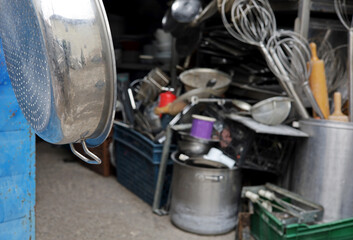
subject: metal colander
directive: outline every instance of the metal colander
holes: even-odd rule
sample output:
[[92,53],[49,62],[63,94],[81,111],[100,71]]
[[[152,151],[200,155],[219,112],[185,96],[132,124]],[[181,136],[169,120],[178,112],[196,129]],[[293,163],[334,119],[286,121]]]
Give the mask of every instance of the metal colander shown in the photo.
[[[21,108],[27,120],[35,131],[42,132],[48,124],[50,116],[51,82],[49,70],[47,66],[47,60],[45,52],[45,48],[40,31],[34,29],[40,29],[39,24],[35,16],[35,10],[31,1],[23,1],[15,0],[13,1],[1,1],[1,8],[0,15],[1,19],[0,23],[0,27],[2,34],[4,52],[6,57],[7,68],[16,97]],[[13,16],[19,16],[16,18]]]
[[101,0],[44,0],[0,0],[0,33],[8,71],[17,100],[27,120],[39,136],[49,142],[56,144],[63,144],[81,142],[86,153],[93,158],[93,162],[81,155],[72,147],[73,152],[85,161],[93,163],[100,162],[100,159],[89,152],[86,146],[91,147],[100,145],[107,137],[112,126],[116,96],[116,73],[112,42],[107,20]]

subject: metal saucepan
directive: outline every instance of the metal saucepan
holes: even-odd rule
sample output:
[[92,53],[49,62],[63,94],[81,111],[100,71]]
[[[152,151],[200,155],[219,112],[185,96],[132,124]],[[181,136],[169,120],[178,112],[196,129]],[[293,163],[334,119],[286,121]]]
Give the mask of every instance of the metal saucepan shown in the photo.
[[[27,120],[38,135],[46,141],[56,144],[70,144],[73,153],[85,161],[91,163],[101,163],[100,159],[88,151],[87,147],[99,146],[107,137],[111,129],[115,110],[116,92],[116,76],[115,61],[112,40],[105,11],[101,0],[4,0],[0,0],[0,35],[2,39],[7,67],[13,88],[19,104]],[[93,160],[88,159],[75,150],[72,143],[81,142],[85,151]]]

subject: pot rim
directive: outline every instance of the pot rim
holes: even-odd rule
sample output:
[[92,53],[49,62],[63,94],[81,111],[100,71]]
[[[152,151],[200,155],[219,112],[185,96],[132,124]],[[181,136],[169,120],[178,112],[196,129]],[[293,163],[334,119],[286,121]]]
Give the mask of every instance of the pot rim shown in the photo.
[[239,171],[240,173],[241,168],[240,168],[236,166],[231,169],[227,168],[204,168],[190,165],[186,164],[181,161],[177,159],[176,160],[176,155],[179,154],[179,151],[175,151],[171,153],[171,158],[173,161],[174,162],[184,167],[191,169],[196,169],[209,172],[216,172],[214,171],[221,172],[226,172]]

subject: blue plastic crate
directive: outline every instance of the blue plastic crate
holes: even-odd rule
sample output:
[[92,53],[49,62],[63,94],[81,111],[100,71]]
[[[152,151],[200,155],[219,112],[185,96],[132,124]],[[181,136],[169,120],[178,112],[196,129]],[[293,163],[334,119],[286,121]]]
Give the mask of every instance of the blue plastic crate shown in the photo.
[[[159,167],[163,149],[163,145],[155,143],[134,130],[115,125],[114,128],[115,154],[117,178],[118,182],[131,191],[147,203],[151,205],[153,204],[154,193],[158,177]],[[172,176],[172,162],[170,158],[167,166],[162,198],[161,205],[165,204],[167,199]],[[171,146],[171,151],[175,150],[176,146]]]

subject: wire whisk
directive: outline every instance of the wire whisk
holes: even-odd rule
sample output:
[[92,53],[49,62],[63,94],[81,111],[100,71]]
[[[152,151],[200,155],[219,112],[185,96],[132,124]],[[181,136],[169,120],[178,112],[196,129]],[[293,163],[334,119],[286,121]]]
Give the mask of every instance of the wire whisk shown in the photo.
[[298,85],[303,88],[305,94],[317,114],[323,119],[324,115],[321,110],[315,99],[313,94],[310,88],[308,80],[310,76],[311,70],[311,65],[309,64],[311,59],[311,52],[310,47],[307,41],[300,35],[292,31],[280,30],[274,36],[269,39],[267,46],[276,65],[280,72],[275,74],[285,75],[285,81],[290,81],[293,85]]
[[347,77],[347,65],[346,67],[347,58],[346,54],[347,50],[347,46],[345,43],[344,45],[340,45],[333,49],[326,51],[321,54],[322,55],[322,59],[325,63],[325,67],[327,79],[327,85],[329,94],[331,94],[335,91],[341,86],[346,83]]
[[311,59],[311,53],[310,48],[307,42],[298,34],[292,31],[280,30],[273,36],[268,40],[267,47],[270,51],[271,55],[280,71],[281,75],[285,73],[293,84],[297,84],[303,81],[307,81],[310,75],[311,67],[308,63]]

